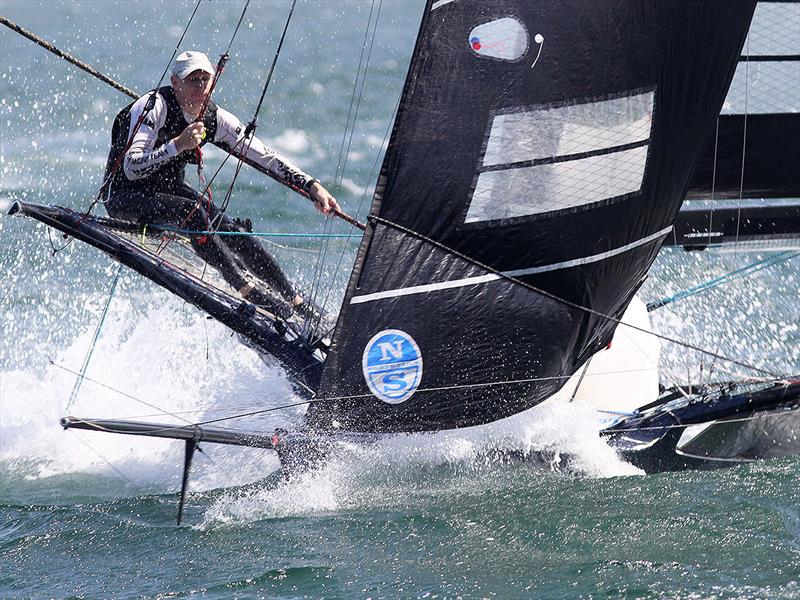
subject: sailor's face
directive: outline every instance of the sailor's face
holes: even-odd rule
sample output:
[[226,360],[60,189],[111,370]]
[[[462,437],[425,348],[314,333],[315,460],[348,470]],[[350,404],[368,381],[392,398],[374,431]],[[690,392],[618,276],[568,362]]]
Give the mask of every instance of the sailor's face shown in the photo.
[[182,80],[173,76],[173,88],[183,109],[198,109],[203,103],[210,90],[212,81],[212,76],[208,73],[201,70],[196,70],[189,74]]

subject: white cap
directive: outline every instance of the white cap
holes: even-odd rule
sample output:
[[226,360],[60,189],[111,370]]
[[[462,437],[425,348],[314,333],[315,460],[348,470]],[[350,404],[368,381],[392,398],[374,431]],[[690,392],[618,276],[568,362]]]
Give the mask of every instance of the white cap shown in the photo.
[[198,70],[201,70],[213,76],[216,70],[205,53],[194,51],[184,51],[176,58],[172,68],[172,73],[182,80],[191,73]]

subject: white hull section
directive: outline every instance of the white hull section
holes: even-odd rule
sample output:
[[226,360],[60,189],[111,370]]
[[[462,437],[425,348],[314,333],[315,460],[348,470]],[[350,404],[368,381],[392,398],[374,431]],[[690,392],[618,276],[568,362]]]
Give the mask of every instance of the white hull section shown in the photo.
[[[576,372],[559,392],[541,404],[545,406],[572,402],[590,406],[596,410],[600,428],[606,427],[621,415],[626,415],[638,408],[655,400],[659,394],[658,362],[660,353],[660,340],[647,332],[651,331],[649,316],[645,304],[635,296],[622,318],[622,324],[617,327],[610,347],[598,353]],[[634,329],[623,324],[627,323],[639,329]]]

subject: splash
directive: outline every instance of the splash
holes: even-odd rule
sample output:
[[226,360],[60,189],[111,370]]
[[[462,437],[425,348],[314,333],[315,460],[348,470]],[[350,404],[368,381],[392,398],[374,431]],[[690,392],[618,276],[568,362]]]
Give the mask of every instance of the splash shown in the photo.
[[[264,363],[262,356],[240,344],[225,327],[208,320],[164,293],[157,293],[142,306],[140,297],[116,299],[109,313],[79,393],[69,413],[85,417],[131,419],[163,423],[197,422],[264,408],[272,401],[281,405],[294,395],[281,369]],[[85,329],[46,365],[23,365],[0,372],[0,465],[30,479],[88,473],[121,479],[139,488],[173,491],[179,482],[183,445],[171,441],[79,431],[61,431],[58,419],[63,416],[77,376],[69,371],[79,371],[94,333],[94,326]],[[256,480],[278,467],[274,457],[256,451],[231,448],[206,448],[206,456],[198,455],[197,476],[192,479],[192,490],[209,489]],[[268,431],[297,415],[285,412],[275,417],[230,420],[218,425]]]
[[411,503],[428,506],[430,497],[465,496],[473,495],[490,486],[494,489],[519,485],[517,474],[558,476],[596,478],[642,474],[638,470],[622,460],[598,437],[596,412],[584,403],[537,407],[519,415],[485,426],[437,433],[389,436],[371,445],[339,444],[334,454],[318,469],[293,477],[289,481],[271,480],[256,488],[225,493],[212,504],[199,527],[210,528],[274,519],[361,509],[387,509]]

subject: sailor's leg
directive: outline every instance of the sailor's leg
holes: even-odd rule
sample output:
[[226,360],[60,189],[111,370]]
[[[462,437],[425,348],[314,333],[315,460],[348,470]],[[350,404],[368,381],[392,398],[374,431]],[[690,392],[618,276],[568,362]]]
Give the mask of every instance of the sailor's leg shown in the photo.
[[[187,186],[181,195],[161,193],[132,192],[115,195],[106,203],[106,209],[111,217],[147,224],[178,226],[184,229],[203,231],[209,226],[205,206],[198,206],[197,200],[199,195]],[[217,269],[231,286],[240,291],[248,284],[232,252],[215,236],[192,235],[191,240],[192,247],[201,258]]]
[[191,195],[140,191],[132,191],[113,195],[105,204],[107,212],[113,217],[143,224],[181,226],[195,205],[196,197]]
[[[237,235],[233,236],[219,236],[230,247],[249,270],[268,285],[277,291],[289,302],[293,302],[297,294],[293,286],[272,255],[268,253],[256,238],[245,235]],[[243,229],[226,216],[217,217],[219,225],[219,231],[246,233]]]

